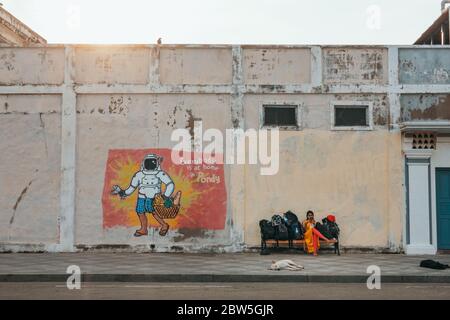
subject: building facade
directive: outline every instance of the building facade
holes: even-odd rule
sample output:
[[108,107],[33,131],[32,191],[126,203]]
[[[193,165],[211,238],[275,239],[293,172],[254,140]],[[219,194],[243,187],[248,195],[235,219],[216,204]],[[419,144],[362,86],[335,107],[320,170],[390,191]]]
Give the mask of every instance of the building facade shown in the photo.
[[2,4],[0,4],[0,46],[18,46],[20,47],[38,45],[44,45],[48,42],[44,38],[35,32],[14,16],[9,12],[2,7]]
[[[234,252],[257,248],[260,242],[258,221],[290,209],[303,219],[307,210],[314,210],[318,219],[333,213],[342,229],[341,244],[343,248],[381,252],[433,253],[450,248],[450,46],[286,46],[134,45],[121,46],[49,45],[30,48],[1,47],[0,55],[0,251],[62,251],[89,250]],[[174,165],[169,155],[176,143],[170,138],[175,129],[184,128],[195,138],[200,120],[203,132],[213,127],[225,135],[226,129],[257,129],[279,127],[279,169],[276,175],[261,175],[259,164]],[[132,235],[140,225],[136,202],[142,193],[138,190],[123,200],[110,192],[114,184],[127,189],[148,153],[163,157],[159,168],[171,178],[175,192],[181,191],[181,208],[176,218],[166,220],[170,227],[166,235],[160,235],[161,225],[149,214],[149,234],[138,238]],[[155,179],[155,189],[167,190],[168,182]]]

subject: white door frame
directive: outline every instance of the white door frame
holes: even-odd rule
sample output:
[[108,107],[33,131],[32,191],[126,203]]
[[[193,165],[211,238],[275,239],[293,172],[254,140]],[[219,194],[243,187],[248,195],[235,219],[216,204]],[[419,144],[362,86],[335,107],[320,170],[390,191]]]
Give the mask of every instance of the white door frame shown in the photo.
[[433,241],[434,247],[438,250],[437,246],[438,242],[437,235],[437,225],[436,190],[436,168],[450,168],[450,137],[441,137],[437,136],[437,146],[435,151],[433,151],[433,155],[431,158],[431,180],[432,220],[432,231]]

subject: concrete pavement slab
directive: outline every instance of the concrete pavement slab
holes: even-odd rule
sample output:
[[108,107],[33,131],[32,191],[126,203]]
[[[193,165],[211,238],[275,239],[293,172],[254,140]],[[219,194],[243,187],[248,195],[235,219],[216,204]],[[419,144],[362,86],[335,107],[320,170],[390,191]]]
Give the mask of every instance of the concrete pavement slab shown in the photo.
[[[146,253],[90,253],[56,253],[22,254],[16,253],[0,254],[0,282],[31,282],[64,281],[69,277],[66,271],[68,266],[75,265],[80,267],[83,281],[94,282],[284,282],[314,282],[359,283],[366,282],[368,277],[367,268],[373,265],[380,267],[382,281],[394,283],[450,283],[450,270],[435,270],[418,267],[422,259],[433,259],[445,264],[450,264],[450,255],[426,256],[408,256],[400,254],[347,254],[339,256],[328,254],[324,254],[317,257],[301,254],[272,254],[264,257],[256,253],[228,254]],[[272,260],[290,259],[305,267],[304,271],[274,271],[268,270]]]

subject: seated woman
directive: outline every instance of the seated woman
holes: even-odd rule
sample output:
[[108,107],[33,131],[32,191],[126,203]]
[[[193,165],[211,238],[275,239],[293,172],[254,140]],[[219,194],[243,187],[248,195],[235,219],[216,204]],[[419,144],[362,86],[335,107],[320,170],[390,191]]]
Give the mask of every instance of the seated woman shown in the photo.
[[321,234],[315,227],[314,213],[311,210],[307,212],[306,218],[308,218],[302,223],[304,231],[305,231],[304,236],[306,247],[308,253],[313,253],[314,256],[317,256],[317,252],[320,246],[319,238],[323,240],[330,241],[326,237]]

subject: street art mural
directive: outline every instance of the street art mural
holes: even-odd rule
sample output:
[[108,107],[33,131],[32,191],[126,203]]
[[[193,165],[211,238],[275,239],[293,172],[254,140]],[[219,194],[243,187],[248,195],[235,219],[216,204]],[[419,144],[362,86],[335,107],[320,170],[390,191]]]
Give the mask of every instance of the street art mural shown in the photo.
[[160,236],[165,236],[170,229],[193,229],[220,230],[224,229],[226,214],[226,193],[223,164],[176,164],[171,161],[171,149],[152,149],[134,150],[122,149],[109,151],[106,169],[102,200],[103,210],[103,227],[107,229],[117,227],[139,227],[134,233],[135,238],[148,235],[148,228],[158,228]]

